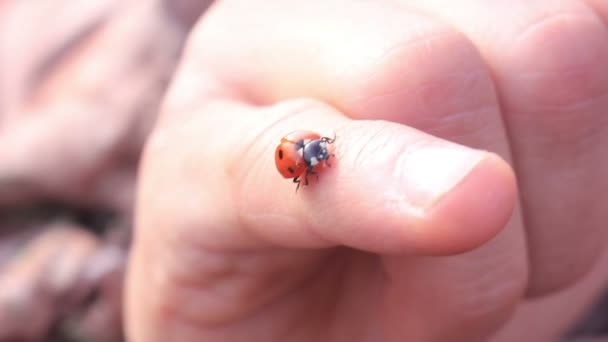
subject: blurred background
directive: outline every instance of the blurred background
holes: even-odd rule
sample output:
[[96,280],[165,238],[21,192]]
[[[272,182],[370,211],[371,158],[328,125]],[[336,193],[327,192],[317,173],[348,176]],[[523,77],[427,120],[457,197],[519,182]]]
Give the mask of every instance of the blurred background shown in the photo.
[[142,145],[155,120],[163,94],[178,60],[186,36],[192,25],[211,1],[110,0],[0,0],[0,341],[122,341],[121,294],[123,277],[131,232],[135,174]]
[[[121,292],[131,233],[135,179],[139,157],[146,137],[153,125],[165,90],[180,57],[180,53],[189,31],[211,1],[180,0],[0,0],[0,341],[122,341]],[[572,336],[599,336],[608,330],[606,309],[608,300],[600,300],[597,305],[573,332]]]

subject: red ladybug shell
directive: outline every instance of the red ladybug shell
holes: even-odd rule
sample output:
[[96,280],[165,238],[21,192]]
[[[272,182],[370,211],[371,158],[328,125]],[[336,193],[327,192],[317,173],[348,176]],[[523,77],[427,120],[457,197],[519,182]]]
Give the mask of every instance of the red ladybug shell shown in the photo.
[[301,153],[296,147],[298,142],[299,141],[303,140],[305,143],[309,141],[319,139],[321,138],[320,134],[310,131],[296,131],[287,135],[281,139],[281,143],[277,147],[275,153],[275,162],[278,172],[285,178],[294,178],[303,174],[306,170],[307,166]]

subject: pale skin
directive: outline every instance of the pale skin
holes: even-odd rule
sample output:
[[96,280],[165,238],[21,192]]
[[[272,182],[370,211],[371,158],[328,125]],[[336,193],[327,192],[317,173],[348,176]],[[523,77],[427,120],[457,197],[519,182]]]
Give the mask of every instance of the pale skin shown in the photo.
[[[566,311],[581,312],[607,277],[604,269],[593,268],[606,248],[608,145],[608,1],[529,0],[240,1],[218,1],[193,30],[156,127],[146,146],[140,171],[136,213],[136,232],[126,290],[126,326],[130,341],[459,341],[507,340],[512,328],[523,337],[541,328],[544,338],[555,337],[571,324],[573,317],[542,322],[547,326],[506,325],[531,299],[548,298],[589,278],[590,285],[571,296]],[[274,150],[283,135],[298,129],[314,130],[327,136],[336,133],[333,164],[296,195],[293,183],[280,177],[274,166]]]

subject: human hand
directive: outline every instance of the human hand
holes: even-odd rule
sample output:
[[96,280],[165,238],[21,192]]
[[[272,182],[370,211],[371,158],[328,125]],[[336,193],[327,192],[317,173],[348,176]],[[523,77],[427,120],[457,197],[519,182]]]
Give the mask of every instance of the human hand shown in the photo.
[[[465,341],[488,340],[528,298],[551,294],[581,280],[605,248],[606,162],[603,157],[607,138],[605,120],[608,48],[608,8],[602,1],[458,1],[349,2],[337,1],[276,1],[252,2],[224,1],[216,4],[194,31],[157,126],[147,145],[142,164],[136,220],[137,230],[128,273],[127,308],[128,333],[132,341]],[[293,183],[283,180],[274,168],[274,148],[282,136],[296,129],[310,129],[329,134],[336,130],[336,162],[309,187],[295,194]],[[514,166],[522,199],[517,201],[513,175],[505,162],[485,150],[492,151]],[[570,302],[570,314],[576,315],[582,307]],[[556,324],[553,334],[567,328]]]

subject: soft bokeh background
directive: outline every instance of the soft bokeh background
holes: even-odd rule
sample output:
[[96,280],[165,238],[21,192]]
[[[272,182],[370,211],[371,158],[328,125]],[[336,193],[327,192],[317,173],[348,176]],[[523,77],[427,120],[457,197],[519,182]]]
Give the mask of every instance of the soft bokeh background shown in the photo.
[[191,26],[208,5],[206,1],[108,0],[0,0],[0,341],[120,341],[122,337],[121,316],[121,296],[123,275],[130,237],[134,184],[140,150],[147,134],[154,122],[162,96],[178,60],[183,43]]
[[[211,1],[176,0],[0,0],[0,341],[122,341],[121,293],[132,223],[133,195],[139,155],[147,133],[152,129],[166,86],[170,80],[189,30]],[[608,331],[606,308],[608,300],[599,300],[596,308],[574,330],[577,336],[598,336]]]

